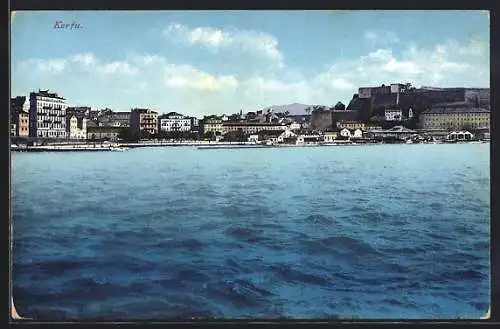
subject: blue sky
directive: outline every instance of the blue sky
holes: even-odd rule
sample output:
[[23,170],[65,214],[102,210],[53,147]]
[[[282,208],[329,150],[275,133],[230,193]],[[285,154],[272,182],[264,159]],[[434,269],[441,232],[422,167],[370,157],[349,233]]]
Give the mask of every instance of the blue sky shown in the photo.
[[[16,12],[12,19],[11,40],[11,96],[26,95],[37,89],[49,89],[67,98],[70,105],[87,105],[96,108],[108,107],[118,110],[128,110],[133,107],[150,107],[161,113],[175,111],[200,117],[212,113],[233,113],[278,104],[298,103],[332,105],[339,101],[347,104],[359,87],[409,81],[416,86],[426,85],[448,87],[489,87],[489,17],[486,11],[413,11],[76,11]],[[81,29],[54,29],[55,21],[81,24]]]

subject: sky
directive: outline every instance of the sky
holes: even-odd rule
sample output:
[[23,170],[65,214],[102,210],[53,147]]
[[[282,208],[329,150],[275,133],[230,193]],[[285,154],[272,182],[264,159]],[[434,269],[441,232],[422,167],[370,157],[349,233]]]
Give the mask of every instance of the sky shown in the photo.
[[[11,97],[28,94],[39,89],[48,89],[66,98],[69,105],[125,111],[135,107],[150,108],[162,113],[173,111],[199,117],[210,114],[234,113],[262,108],[267,106],[296,103],[332,106],[340,101],[347,105],[359,87],[408,82],[416,86],[461,87],[490,87],[489,14],[485,11],[341,11],[33,11],[16,12],[11,21]],[[80,24],[80,28],[55,28],[57,22]]]

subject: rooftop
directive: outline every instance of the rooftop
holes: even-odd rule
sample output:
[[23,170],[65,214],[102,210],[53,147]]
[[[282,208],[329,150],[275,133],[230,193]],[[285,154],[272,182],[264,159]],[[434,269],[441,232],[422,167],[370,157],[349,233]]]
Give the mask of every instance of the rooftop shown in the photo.
[[422,113],[425,114],[442,114],[461,113],[490,113],[490,110],[482,108],[472,107],[434,107],[432,108],[427,110]]
[[162,115],[162,118],[174,116],[179,116],[183,117],[185,116],[181,114],[176,112],[169,112],[169,113]]
[[143,114],[141,113],[146,113],[157,114],[157,112],[150,109],[134,108],[136,109],[132,109],[133,112],[137,112]]
[[37,92],[31,92],[30,95],[32,95],[46,97],[58,99],[65,100],[65,98],[58,96],[57,93],[49,93],[49,90],[40,90]]
[[285,124],[281,123],[277,123],[261,122],[263,123],[255,122],[224,122],[223,125],[228,126],[285,126]]

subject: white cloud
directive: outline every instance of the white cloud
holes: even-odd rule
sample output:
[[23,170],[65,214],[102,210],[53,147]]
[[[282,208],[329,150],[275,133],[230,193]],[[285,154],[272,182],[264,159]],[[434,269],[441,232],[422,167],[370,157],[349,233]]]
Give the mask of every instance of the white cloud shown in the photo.
[[200,27],[190,28],[187,26],[176,23],[172,23],[162,32],[166,37],[174,40],[192,45],[198,45],[206,47],[215,52],[222,50],[238,50],[248,54],[252,54],[260,56],[276,62],[278,66],[283,67],[283,55],[278,48],[278,42],[276,38],[264,32],[234,29],[230,28],[226,29],[220,29],[209,27]]
[[[88,93],[115,102],[121,102],[118,108],[133,106],[143,97],[145,103],[162,110],[162,108],[203,114],[229,112],[262,107],[277,104],[299,103],[333,105],[339,100],[347,104],[359,87],[401,82],[409,82],[416,86],[431,85],[447,87],[458,86],[485,87],[489,86],[489,62],[485,53],[466,51],[468,43],[445,42],[425,48],[414,43],[398,52],[389,47],[382,47],[348,60],[337,61],[322,71],[311,72],[307,75],[298,68],[289,68],[277,71],[270,70],[265,73],[241,72],[237,75],[232,72],[222,74],[215,72],[208,72],[189,64],[175,63],[158,54],[145,54],[123,58],[112,62],[107,62],[90,53],[78,54],[64,58],[45,60],[30,60],[22,63],[29,74],[33,88],[46,83],[49,72],[58,73],[56,81],[66,81],[60,77],[62,72],[70,78],[78,77],[79,83],[88,78],[94,91]],[[210,42],[222,48],[220,38],[213,37]],[[118,75],[120,79],[95,79],[95,77],[104,77]]]
[[368,41],[375,44],[385,44],[398,43],[399,39],[395,32],[390,31],[380,30],[367,30],[369,31],[365,31],[364,38]]
[[63,72],[68,66],[67,59],[30,59],[19,63],[20,67],[25,68],[35,68],[45,73],[59,74]]
[[153,68],[156,73],[161,73],[157,77],[163,80],[166,86],[170,88],[183,89],[190,89],[204,91],[212,91],[229,90],[237,88],[239,83],[236,77],[231,75],[227,75],[215,76],[187,64],[179,64],[171,63],[164,57],[157,55],[145,54],[141,56],[136,56],[131,60],[142,68]]
[[130,65],[128,62],[124,61],[115,61],[110,63],[104,64],[98,67],[98,73],[105,75],[133,75],[137,73],[138,69]]
[[81,64],[86,67],[89,67],[94,65],[98,62],[97,61],[94,55],[95,54],[90,53],[80,53],[82,54],[77,54],[71,57],[71,60],[74,62]]

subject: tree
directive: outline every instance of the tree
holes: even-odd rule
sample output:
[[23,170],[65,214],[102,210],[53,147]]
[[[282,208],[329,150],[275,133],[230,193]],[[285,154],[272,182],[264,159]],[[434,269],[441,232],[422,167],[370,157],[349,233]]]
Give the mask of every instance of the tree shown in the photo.
[[[128,127],[121,129],[118,135],[118,138],[123,140],[127,142],[134,142],[138,141],[140,136],[139,136],[138,132],[137,132],[132,129]],[[95,135],[92,136],[95,137]]]
[[343,111],[347,108],[346,107],[343,103],[339,101],[334,107],[335,110],[338,111]]
[[203,135],[203,136],[205,140],[215,140],[215,133],[211,131],[207,132]]

